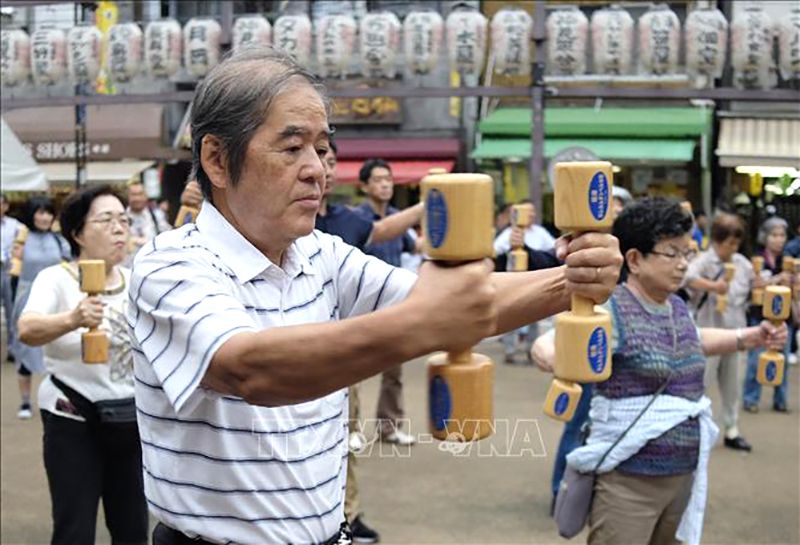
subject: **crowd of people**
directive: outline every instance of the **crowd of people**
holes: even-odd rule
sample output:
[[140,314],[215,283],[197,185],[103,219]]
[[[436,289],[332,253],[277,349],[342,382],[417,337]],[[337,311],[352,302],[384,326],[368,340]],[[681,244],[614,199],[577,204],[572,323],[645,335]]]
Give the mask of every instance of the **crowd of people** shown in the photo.
[[[94,544],[98,503],[102,501],[113,543],[148,543],[148,511],[159,521],[151,537],[156,545],[220,543],[342,543],[379,541],[361,509],[355,452],[361,448],[358,383],[381,374],[377,432],[381,441],[410,446],[416,441],[404,426],[402,363],[437,350],[460,351],[487,337],[502,336],[507,363],[514,364],[520,334],[529,363],[552,369],[553,333],[540,331],[536,323],[567,309],[573,293],[605,306],[613,320],[613,374],[609,381],[585,388],[575,418],[565,426],[554,469],[554,497],[566,465],[586,471],[653,396],[659,398],[601,466],[590,521],[589,543],[673,543],[676,537],[699,543],[705,497],[705,469],[716,432],[706,392],[716,378],[721,392],[725,447],[751,450],[737,425],[741,398],[750,412],[758,411],[760,388],[755,380],[755,359],[762,348],[789,350],[787,328],[771,325],[749,303],[751,290],[773,284],[792,286],[797,278],[782,267],[789,226],[777,216],[766,221],[759,236],[766,268],[759,274],[738,250],[746,232],[737,216],[718,212],[711,223],[708,249],[692,215],[675,202],[657,198],[634,200],[627,191],[616,187],[614,233],[590,233],[556,238],[537,223],[526,229],[501,224],[495,244],[496,259],[445,267],[428,262],[402,268],[421,252],[423,238],[413,231],[423,212],[422,203],[400,211],[391,206],[394,188],[391,165],[378,157],[365,162],[358,176],[364,202],[355,208],[329,202],[336,180],[336,149],[319,80],[291,58],[267,48],[248,48],[224,61],[198,85],[192,109],[193,169],[181,203],[201,210],[195,222],[171,229],[162,210],[149,203],[141,183],[129,183],[125,197],[108,186],[89,186],[70,195],[57,212],[49,199],[31,198],[22,224],[6,215],[7,201],[2,201],[2,287],[10,351],[20,379],[20,419],[32,418],[31,373],[43,373],[36,401],[44,426],[44,461],[51,495],[54,544]],[[110,338],[107,364],[83,364],[80,333],[97,326]],[[90,295],[80,292],[79,261],[103,260],[106,290]],[[503,273],[510,248],[526,249],[530,271]],[[786,377],[774,395],[773,410],[787,412]],[[730,283],[719,276],[724,262],[737,266]],[[744,392],[737,369],[749,350]],[[715,312],[715,298],[727,295],[727,311]]]

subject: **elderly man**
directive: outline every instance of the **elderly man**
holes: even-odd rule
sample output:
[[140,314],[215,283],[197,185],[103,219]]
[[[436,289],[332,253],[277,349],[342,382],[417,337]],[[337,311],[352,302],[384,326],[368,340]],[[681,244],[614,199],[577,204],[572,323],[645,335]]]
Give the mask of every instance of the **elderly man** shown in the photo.
[[171,229],[164,213],[160,208],[150,208],[149,199],[141,182],[135,181],[127,184],[128,200],[128,214],[131,219],[130,239],[133,247],[129,260],[148,242],[161,233]]
[[600,302],[610,295],[622,264],[616,240],[611,235],[589,234],[559,244],[566,267],[532,273],[492,274],[486,260],[449,268],[426,264],[418,276],[366,255],[333,236],[313,230],[323,190],[330,131],[325,99],[318,79],[284,55],[265,46],[244,49],[215,68],[197,88],[192,111],[193,170],[206,198],[196,223],[160,235],[137,254],[131,283],[129,320],[135,364],[137,410],[142,441],[145,491],[152,513],[160,522],[153,534],[155,544],[192,543],[349,543],[342,505],[347,465],[347,386],[434,350],[461,351],[485,337],[566,309],[573,291]]

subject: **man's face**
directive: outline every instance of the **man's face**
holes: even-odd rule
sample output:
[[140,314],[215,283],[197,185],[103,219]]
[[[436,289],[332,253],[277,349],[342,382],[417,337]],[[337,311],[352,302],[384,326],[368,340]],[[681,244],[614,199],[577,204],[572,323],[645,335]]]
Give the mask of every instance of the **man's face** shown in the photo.
[[390,170],[383,167],[374,167],[367,182],[361,184],[363,190],[368,197],[372,200],[381,203],[388,203],[391,199],[393,195],[393,178]]
[[130,209],[138,213],[146,207],[148,199],[143,186],[140,184],[134,184],[128,187],[128,198]]
[[224,197],[237,227],[243,235],[260,248],[278,249],[312,232],[325,185],[326,169],[324,160],[327,153],[329,128],[324,104],[316,90],[305,82],[289,88],[276,97],[267,114],[266,120],[256,131],[248,146],[241,175],[237,186],[226,188]]
[[330,194],[335,186],[336,180],[336,176],[337,158],[332,148],[331,147],[325,157],[326,172],[325,177],[326,183],[324,193],[326,196]]

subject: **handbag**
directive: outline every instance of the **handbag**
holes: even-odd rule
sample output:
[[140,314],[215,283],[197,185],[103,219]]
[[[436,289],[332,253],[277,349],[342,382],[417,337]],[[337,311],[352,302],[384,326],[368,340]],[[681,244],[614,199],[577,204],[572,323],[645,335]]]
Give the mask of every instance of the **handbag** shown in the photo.
[[570,539],[581,532],[587,523],[593,499],[595,482],[598,475],[598,471],[605,459],[636,423],[664,390],[669,382],[672,373],[671,372],[666,381],[662,384],[648,403],[619,437],[614,442],[604,454],[591,472],[579,472],[567,464],[564,475],[560,483],[556,498],[554,510],[554,517],[558,526],[559,535],[564,538]]

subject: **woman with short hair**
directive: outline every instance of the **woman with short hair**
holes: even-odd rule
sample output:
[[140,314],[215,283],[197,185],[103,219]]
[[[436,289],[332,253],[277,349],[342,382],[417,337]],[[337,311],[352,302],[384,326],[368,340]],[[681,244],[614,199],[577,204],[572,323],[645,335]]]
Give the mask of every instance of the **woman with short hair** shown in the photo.
[[[134,385],[128,328],[125,319],[130,271],[119,265],[126,256],[130,224],[123,199],[108,186],[93,186],[74,193],[66,200],[61,216],[62,231],[69,244],[73,260],[44,269],[36,278],[19,322],[20,340],[30,346],[43,347],[47,374],[39,389],[38,402],[44,426],[44,461],[51,495],[53,524],[52,544],[94,544],[98,504],[102,497],[105,519],[114,544],[143,544],[147,542],[147,509],[144,497],[140,446],[134,400]],[[105,364],[86,364],[82,362],[81,331],[88,327],[99,327],[109,338],[109,361]],[[101,294],[89,296],[80,291],[78,262],[83,260],[101,260],[105,262],[105,289]]]

